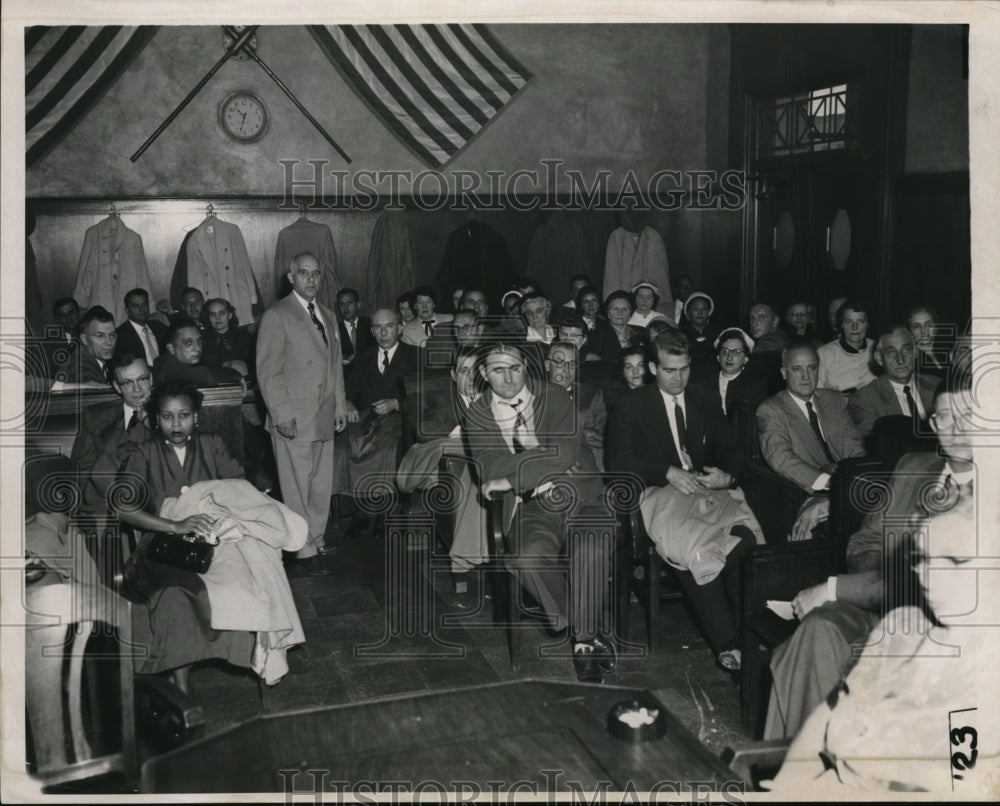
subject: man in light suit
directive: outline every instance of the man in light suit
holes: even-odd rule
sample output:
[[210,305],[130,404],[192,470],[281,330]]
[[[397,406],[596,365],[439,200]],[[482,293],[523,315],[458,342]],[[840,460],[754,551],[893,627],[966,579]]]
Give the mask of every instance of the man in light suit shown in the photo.
[[341,353],[334,313],[315,301],[323,273],[315,256],[304,252],[294,258],[288,276],[293,290],[264,313],[259,326],[256,364],[259,387],[267,409],[266,429],[271,433],[283,501],[309,523],[309,541],[295,556],[308,575],[324,575],[333,572],[327,557],[323,552],[332,496],[334,435],[346,427],[348,409],[345,394]]
[[761,447],[768,465],[776,472],[792,481],[808,493],[828,490],[831,476],[840,460],[865,455],[861,436],[848,417],[842,394],[833,390],[817,389],[818,359],[816,351],[808,345],[798,345],[783,350],[781,373],[787,389],[765,400],[756,412]]
[[436,313],[436,290],[429,286],[420,286],[414,289],[416,319],[405,326],[400,339],[403,343],[423,347],[439,325],[451,322],[454,317],[450,314]]
[[792,603],[793,613],[802,621],[792,636],[774,651],[771,662],[773,685],[764,739],[793,737],[815,707],[820,704],[857,662],[851,646],[863,645],[877,622],[894,604],[885,598],[903,592],[884,581],[885,560],[904,536],[912,532],[921,519],[952,509],[962,501],[974,501],[974,469],[969,425],[972,413],[969,373],[963,373],[942,383],[936,392],[930,424],[937,435],[941,453],[910,453],[901,458],[892,475],[886,509],[867,513],[860,529],[849,538],[846,554],[846,572],[797,593]]
[[[895,325],[880,337],[875,348],[875,361],[885,371],[876,380],[859,389],[848,401],[848,410],[859,432],[864,438],[871,434],[878,418],[901,415],[916,421],[926,421],[931,408],[934,390],[926,380],[929,376],[923,376],[919,379],[914,379],[915,349],[912,335],[905,325]],[[929,375],[934,384],[938,380]]]
[[[508,533],[510,552],[504,563],[522,585],[542,606],[554,630],[568,629],[574,648],[574,666],[581,682],[603,682],[603,673],[615,670],[617,657],[613,639],[599,631],[608,601],[607,568],[602,555],[609,548],[583,534],[567,549],[566,521],[571,514],[545,500],[554,481],[572,486],[579,511],[611,519],[602,502],[603,484],[574,412],[574,404],[565,391],[545,382],[528,385],[524,358],[516,346],[498,342],[487,350],[478,371],[490,388],[469,407],[465,423],[471,456],[478,464],[483,495],[505,494],[503,522],[511,524]],[[568,550],[570,555],[570,572],[561,566]]]
[[117,340],[114,353],[116,359],[124,355],[143,355],[150,367],[165,348],[167,328],[159,322],[150,319],[149,293],[143,288],[136,288],[125,294],[124,303],[128,318],[124,323],[117,328]]

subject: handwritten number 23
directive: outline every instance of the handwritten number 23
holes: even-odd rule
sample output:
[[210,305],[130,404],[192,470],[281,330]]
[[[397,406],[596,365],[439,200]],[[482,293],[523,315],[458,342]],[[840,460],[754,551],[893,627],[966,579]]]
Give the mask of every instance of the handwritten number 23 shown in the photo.
[[968,741],[969,745],[969,756],[964,752],[956,752],[951,757],[951,763],[953,767],[959,770],[971,769],[975,766],[978,755],[977,745],[978,735],[976,729],[969,727],[952,729],[950,736],[952,745],[959,746]]

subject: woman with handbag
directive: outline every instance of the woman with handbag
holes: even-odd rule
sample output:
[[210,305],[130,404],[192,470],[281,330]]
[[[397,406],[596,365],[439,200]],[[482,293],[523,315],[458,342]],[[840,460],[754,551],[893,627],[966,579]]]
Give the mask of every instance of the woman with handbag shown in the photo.
[[175,381],[155,386],[148,405],[154,438],[138,446],[124,466],[124,474],[109,494],[111,506],[122,522],[135,528],[138,534],[137,547],[125,567],[125,580],[133,599],[144,598],[149,606],[133,608],[133,628],[135,644],[149,648],[146,657],[136,659],[136,673],[170,672],[175,685],[187,694],[190,665],[201,660],[216,658],[250,668],[254,637],[250,632],[211,629],[209,599],[202,579],[191,567],[204,569],[210,543],[218,542],[212,533],[215,519],[200,513],[175,522],[158,516],[164,499],[181,495],[182,489],[200,481],[243,478],[243,467],[230,455],[219,435],[198,432],[197,425],[202,396],[196,387]]

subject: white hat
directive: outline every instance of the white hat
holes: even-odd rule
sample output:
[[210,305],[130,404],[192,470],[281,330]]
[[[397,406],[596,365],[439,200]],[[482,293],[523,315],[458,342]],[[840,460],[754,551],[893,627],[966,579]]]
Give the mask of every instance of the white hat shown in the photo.
[[740,334],[752,353],[755,346],[755,342],[747,332],[738,327],[726,327],[713,342],[713,347],[718,350],[723,336],[730,333],[736,332]]
[[516,290],[510,290],[504,294],[501,300],[501,307],[504,307],[507,299],[512,295],[518,297],[519,299],[523,297],[523,294]]
[[630,293],[635,293],[639,289],[645,287],[651,289],[653,293],[659,296],[659,290],[657,286],[651,282],[646,280],[641,280],[630,289]]
[[688,314],[688,308],[692,301],[698,298],[702,298],[708,301],[709,305],[709,316],[714,312],[714,302],[710,296],[704,292],[696,291],[689,295],[688,299],[685,301],[683,310],[686,317]]

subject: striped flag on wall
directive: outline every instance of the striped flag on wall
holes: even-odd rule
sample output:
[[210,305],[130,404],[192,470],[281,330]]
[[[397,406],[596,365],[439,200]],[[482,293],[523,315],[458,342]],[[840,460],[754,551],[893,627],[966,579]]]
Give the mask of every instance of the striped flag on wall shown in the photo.
[[437,168],[449,162],[512,100],[533,75],[496,40],[485,25],[448,25],[392,26],[307,26],[325,54],[386,126],[424,163]]
[[34,26],[25,30],[26,159],[29,166],[42,157],[96,102],[156,33],[158,26]]

